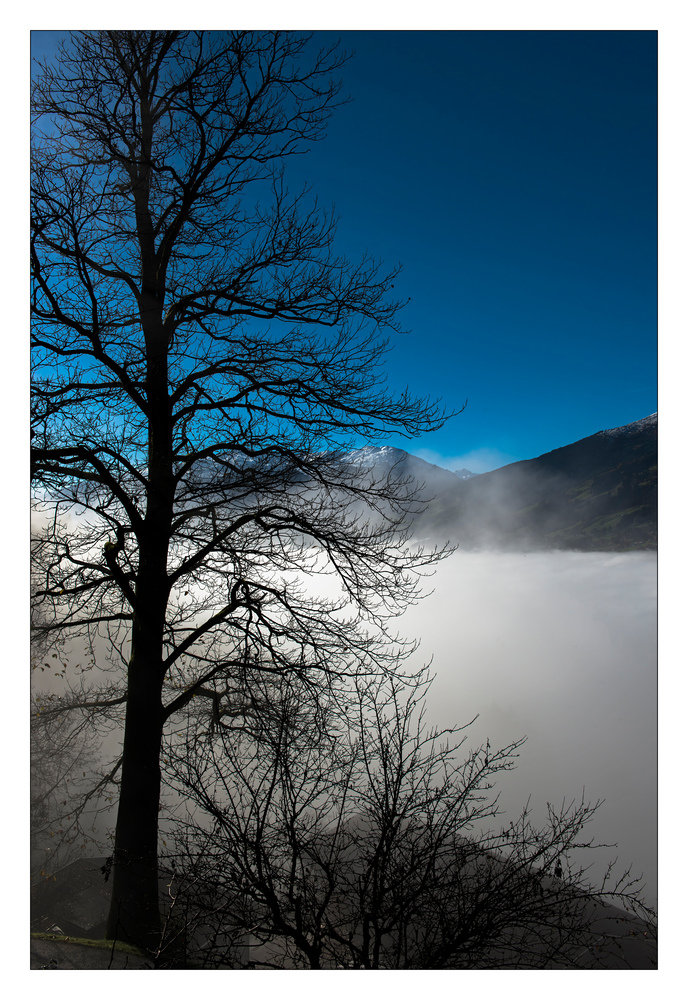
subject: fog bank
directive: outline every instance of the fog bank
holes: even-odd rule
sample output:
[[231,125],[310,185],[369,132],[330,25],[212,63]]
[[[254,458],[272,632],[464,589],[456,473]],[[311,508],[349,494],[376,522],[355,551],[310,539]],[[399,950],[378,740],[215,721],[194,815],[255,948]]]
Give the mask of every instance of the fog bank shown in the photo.
[[591,829],[597,840],[618,843],[619,863],[633,863],[634,873],[644,872],[647,902],[656,903],[656,783],[657,747],[656,553],[464,553],[458,552],[440,566],[433,580],[434,592],[402,618],[400,632],[422,639],[422,658],[432,658],[436,678],[428,697],[428,721],[444,726],[466,723],[478,712],[480,717],[469,731],[469,743],[476,744],[488,737],[494,746],[527,735],[517,771],[503,777],[501,802],[507,813],[517,810],[531,794],[534,816],[542,815],[547,801],[557,804],[564,798],[606,799]]
[[[656,553],[467,553],[459,551],[440,565],[430,583],[435,590],[396,622],[400,635],[422,640],[414,661],[418,666],[432,658],[431,672],[436,675],[428,695],[427,722],[441,726],[461,725],[480,715],[468,732],[468,745],[479,745],[488,737],[495,748],[526,735],[518,769],[504,776],[499,788],[506,817],[514,817],[530,796],[534,819],[543,819],[548,800],[558,806],[563,799],[606,800],[590,829],[597,840],[618,844],[619,862],[644,876],[647,903],[656,904],[657,653],[656,648]],[[35,690],[60,692],[63,682],[49,670],[34,676]],[[316,589],[321,592],[335,590],[331,578],[317,578]],[[105,753],[116,754],[120,734],[113,734],[104,747]],[[75,650],[71,662],[81,661],[84,651]],[[98,668],[107,665],[104,643]],[[102,816],[99,826],[104,834],[108,820]]]

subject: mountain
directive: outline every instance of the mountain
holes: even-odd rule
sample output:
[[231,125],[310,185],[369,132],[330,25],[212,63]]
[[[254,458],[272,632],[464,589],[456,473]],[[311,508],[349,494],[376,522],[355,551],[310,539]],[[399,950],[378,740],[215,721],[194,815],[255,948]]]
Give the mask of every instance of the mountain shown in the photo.
[[657,413],[625,426],[603,431],[531,460],[518,462],[457,483],[445,492],[438,492],[417,525],[422,534],[450,538],[466,549],[493,548],[513,550],[570,549],[586,551],[622,551],[657,548]]
[[348,461],[369,465],[376,475],[394,469],[396,473],[411,476],[423,486],[429,507],[415,520],[415,536],[456,542],[464,549],[536,550],[569,549],[584,551],[624,551],[657,548],[657,413],[622,427],[605,430],[533,459],[521,461],[478,476],[461,469],[455,474],[395,448],[364,448],[347,456]]
[[[465,550],[492,549],[514,551],[561,549],[585,551],[624,551],[654,549],[657,545],[657,413],[625,426],[602,431],[533,459],[513,463],[488,473],[475,474],[464,468],[453,473],[397,448],[382,446],[327,454],[335,473],[345,475],[351,466],[379,483],[386,475],[408,480],[411,488],[420,486],[427,507],[413,519],[413,534],[420,540],[444,543],[449,540]],[[239,480],[249,503],[253,488],[252,471],[258,460],[239,455],[230,478]],[[283,489],[286,475],[302,485],[311,479],[307,471],[285,470],[277,460],[271,489]],[[272,468],[263,461],[261,482]],[[223,484],[227,473],[226,463],[219,474]],[[359,513],[365,517],[367,508],[361,499]]]
[[[394,477],[403,478],[410,477],[419,484],[425,484],[425,492],[428,497],[437,497],[452,493],[462,480],[461,474],[452,472],[428,462],[403,450],[388,446],[378,447],[370,446],[347,453],[344,457],[347,464],[368,467],[377,479],[393,471]],[[460,470],[470,476],[474,475],[466,470]]]

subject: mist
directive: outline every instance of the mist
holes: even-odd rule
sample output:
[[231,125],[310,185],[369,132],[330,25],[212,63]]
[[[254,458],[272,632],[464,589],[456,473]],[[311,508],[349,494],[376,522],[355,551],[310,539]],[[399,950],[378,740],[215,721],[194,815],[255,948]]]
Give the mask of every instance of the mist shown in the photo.
[[[419,659],[431,659],[435,677],[427,702],[427,722],[441,726],[461,725],[480,715],[468,732],[468,744],[477,745],[488,737],[494,747],[526,735],[517,771],[504,775],[500,787],[502,808],[507,816],[521,809],[530,795],[534,818],[544,818],[547,801],[560,805],[563,798],[605,799],[589,830],[598,842],[617,843],[618,851],[604,852],[606,860],[618,854],[619,866],[632,864],[635,875],[643,874],[646,903],[657,904],[657,735],[656,556],[655,552],[622,553],[458,553],[440,565],[432,581],[435,591],[401,618],[400,632],[421,640]],[[600,875],[602,858],[591,874]]]
[[[412,663],[419,667],[430,660],[434,680],[427,697],[427,723],[441,727],[460,726],[479,716],[467,732],[466,750],[488,740],[496,748],[526,735],[517,770],[503,775],[497,790],[507,823],[530,800],[534,821],[544,820],[548,801],[558,806],[565,799],[605,800],[588,830],[600,842],[619,845],[615,851],[602,851],[590,874],[598,882],[607,861],[618,855],[620,869],[632,864],[634,874],[643,876],[645,902],[657,905],[657,743],[656,552],[617,553],[543,552],[458,552],[443,561],[428,582],[429,593],[395,622],[400,636],[421,641]],[[48,671],[35,677],[35,691],[60,692],[63,682]],[[102,746],[104,760],[117,755],[121,733],[114,731]],[[103,840],[114,822],[114,809],[96,822]],[[100,641],[97,674],[107,665],[107,643]],[[319,592],[331,589],[326,577],[313,580]],[[76,648],[66,658],[76,663]]]

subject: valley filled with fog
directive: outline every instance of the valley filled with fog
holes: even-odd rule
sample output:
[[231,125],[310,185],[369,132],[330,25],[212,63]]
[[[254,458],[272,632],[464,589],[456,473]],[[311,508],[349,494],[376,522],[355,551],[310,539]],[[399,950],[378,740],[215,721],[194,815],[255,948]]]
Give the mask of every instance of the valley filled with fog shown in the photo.
[[517,771],[504,775],[499,786],[507,820],[530,798],[534,818],[543,817],[548,800],[556,805],[571,799],[606,800],[589,828],[596,840],[618,844],[619,865],[633,864],[635,874],[644,873],[647,903],[656,904],[656,777],[657,743],[656,552],[627,553],[463,553],[459,551],[441,564],[431,581],[433,592],[403,616],[399,631],[422,642],[417,661],[431,659],[435,680],[428,695],[427,722],[441,726],[462,724],[480,714],[468,731],[467,745],[476,746],[488,737],[493,747],[527,735]]
[[[444,560],[426,583],[427,596],[395,622],[400,636],[421,641],[410,663],[418,667],[429,661],[435,678],[428,693],[426,723],[442,727],[460,726],[479,716],[466,732],[465,750],[489,740],[494,749],[526,736],[516,771],[502,775],[498,788],[506,822],[516,816],[529,798],[534,821],[544,820],[548,801],[557,806],[565,799],[605,800],[589,829],[596,841],[618,845],[618,851],[601,851],[590,875],[598,882],[608,861],[618,853],[620,868],[632,864],[635,875],[644,874],[645,902],[656,906],[657,746],[656,553],[501,552],[458,552]],[[48,672],[34,676],[36,690],[61,692],[61,679]],[[112,734],[102,745],[106,756],[116,758],[121,735]],[[97,824],[101,837],[114,822],[114,812],[101,816]],[[314,590],[331,591],[331,577],[316,578]],[[105,666],[106,646],[103,642],[98,659],[99,669]]]

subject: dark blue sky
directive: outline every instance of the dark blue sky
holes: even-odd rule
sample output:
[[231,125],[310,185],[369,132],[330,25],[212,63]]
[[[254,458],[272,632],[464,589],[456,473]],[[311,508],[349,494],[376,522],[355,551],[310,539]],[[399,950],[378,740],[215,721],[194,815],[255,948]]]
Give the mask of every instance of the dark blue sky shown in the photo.
[[395,290],[412,301],[403,313],[410,335],[399,340],[388,365],[392,384],[409,382],[416,392],[440,394],[451,408],[468,399],[467,410],[436,433],[405,447],[409,450],[430,449],[446,460],[467,456],[465,465],[480,472],[477,449],[488,464],[535,456],[599,430],[636,420],[656,410],[656,36],[654,32],[398,32],[344,32],[343,45],[357,52],[342,74],[353,101],[333,119],[328,139],[307,160],[310,176],[324,200],[333,198],[342,217],[340,233],[347,248],[364,247],[405,268]]
[[[442,397],[449,409],[469,406],[442,430],[412,442],[388,441],[453,469],[460,463],[476,472],[540,454],[597,431],[636,420],[656,410],[656,182],[656,33],[649,31],[354,31],[316,33],[316,42],[341,37],[343,47],[356,53],[342,71],[344,90],[353,99],[332,119],[328,139],[295,165],[291,180],[308,179],[324,206],[337,205],[341,248],[355,258],[363,249],[405,268],[394,289],[400,299],[412,298],[401,317],[410,334],[397,339],[387,366],[391,386]],[[34,55],[53,40],[40,31],[33,36]]]

